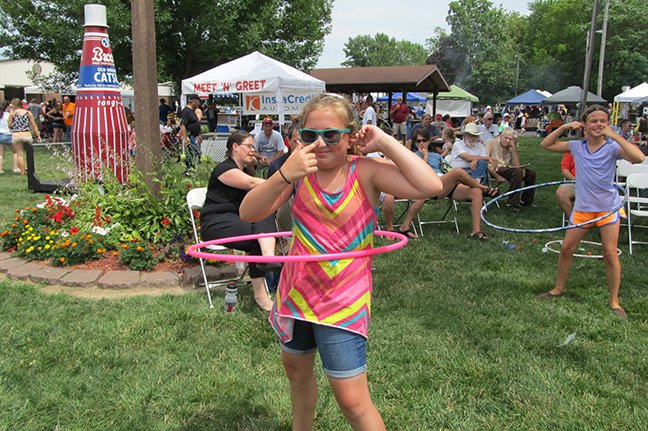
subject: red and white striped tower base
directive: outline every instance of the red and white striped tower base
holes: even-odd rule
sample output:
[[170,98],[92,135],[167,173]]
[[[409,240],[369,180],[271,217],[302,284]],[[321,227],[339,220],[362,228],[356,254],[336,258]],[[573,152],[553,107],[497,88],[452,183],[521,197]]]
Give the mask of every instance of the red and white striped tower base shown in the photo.
[[103,180],[106,172],[112,173],[120,183],[126,181],[129,173],[128,132],[127,122],[107,30],[105,5],[88,4],[84,6],[85,18],[85,30],[82,55],[72,128],[72,144],[74,159],[83,182],[94,179]]

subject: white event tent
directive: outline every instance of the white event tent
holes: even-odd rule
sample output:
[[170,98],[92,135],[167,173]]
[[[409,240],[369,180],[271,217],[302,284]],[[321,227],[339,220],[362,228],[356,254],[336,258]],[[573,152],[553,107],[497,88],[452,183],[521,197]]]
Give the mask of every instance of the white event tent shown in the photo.
[[228,93],[243,93],[242,104],[244,114],[278,114],[280,124],[284,124],[284,113],[299,113],[310,98],[319,93],[325,91],[325,82],[260,53],[257,51],[224,64],[182,81],[183,102],[188,94],[198,94],[204,96],[211,94]]
[[[454,118],[462,118],[471,115],[473,103],[479,103],[479,98],[455,85],[450,85],[451,92],[439,92],[437,96],[437,102],[436,113],[444,115],[447,114]],[[432,94],[427,98],[426,113],[432,115],[434,111],[433,103],[434,103]]]
[[644,81],[644,83],[632,88],[625,92],[615,96],[614,101],[621,103],[630,103],[635,101],[639,99],[643,99],[648,97],[648,83]]

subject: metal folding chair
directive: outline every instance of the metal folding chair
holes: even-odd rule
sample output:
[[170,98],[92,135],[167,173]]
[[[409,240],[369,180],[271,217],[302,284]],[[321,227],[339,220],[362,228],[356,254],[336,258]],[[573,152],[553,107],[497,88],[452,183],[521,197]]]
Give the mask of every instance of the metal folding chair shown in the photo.
[[[423,236],[423,225],[431,224],[454,223],[455,227],[457,233],[460,233],[457,220],[456,209],[456,202],[452,199],[447,197],[443,199],[448,202],[448,207],[443,216],[441,220],[427,221],[422,221],[420,214],[417,215],[419,228],[420,233],[417,233],[418,235]],[[446,217],[451,210],[452,212],[452,219],[446,220]],[[431,199],[426,199],[426,205]]]
[[[395,198],[395,205],[399,203],[404,203],[405,207],[398,217],[394,217],[393,224],[394,230],[401,226],[401,221],[405,216],[409,210],[410,206],[413,201],[406,199]],[[412,223],[412,228],[415,234],[419,236],[419,232],[417,232],[416,223]],[[386,227],[383,225],[379,225],[378,228],[383,229]],[[382,208],[382,205],[379,207]],[[396,215],[396,209],[395,212]]]
[[[199,211],[203,206],[206,198],[207,188],[194,188],[187,193],[187,203],[189,212],[191,219],[194,236],[196,243],[200,243],[201,241],[197,229],[193,210]],[[205,287],[207,292],[210,308],[214,308],[210,292],[210,288],[229,284],[231,282],[241,281],[248,269],[246,264],[245,269],[238,277],[234,278],[209,282],[206,275],[204,262],[202,258],[199,259]],[[230,248],[218,245],[204,247],[210,251],[219,252],[223,252],[232,250]]]

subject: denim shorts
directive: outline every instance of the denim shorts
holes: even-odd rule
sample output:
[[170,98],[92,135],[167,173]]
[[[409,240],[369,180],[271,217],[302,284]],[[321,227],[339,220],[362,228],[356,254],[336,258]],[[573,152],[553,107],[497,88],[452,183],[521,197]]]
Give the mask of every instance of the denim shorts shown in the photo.
[[346,330],[295,319],[292,340],[285,344],[281,343],[282,350],[293,355],[307,355],[318,350],[320,355],[324,372],[328,376],[341,379],[354,377],[366,371],[366,338],[361,335]]
[[0,144],[8,147],[13,145],[12,139],[12,135],[10,134],[0,133]]

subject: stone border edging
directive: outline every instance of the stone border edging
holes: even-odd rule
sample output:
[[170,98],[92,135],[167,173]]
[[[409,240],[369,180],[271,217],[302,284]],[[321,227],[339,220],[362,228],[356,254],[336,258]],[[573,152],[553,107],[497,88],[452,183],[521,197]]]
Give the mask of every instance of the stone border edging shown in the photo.
[[[129,289],[137,286],[158,287],[193,286],[198,280],[202,280],[202,273],[199,265],[185,270],[182,276],[174,272],[165,271],[150,273],[146,272],[114,270],[104,273],[100,270],[90,270],[78,269],[72,270],[62,267],[45,267],[18,257],[14,257],[10,252],[0,252],[0,273],[6,273],[8,278],[13,280],[28,281],[50,285],[77,286],[77,287],[94,286],[104,289]],[[207,265],[205,269],[209,282],[236,276],[238,272],[234,264],[221,268],[217,268]]]

